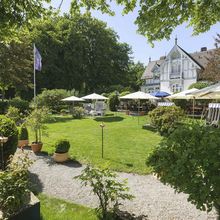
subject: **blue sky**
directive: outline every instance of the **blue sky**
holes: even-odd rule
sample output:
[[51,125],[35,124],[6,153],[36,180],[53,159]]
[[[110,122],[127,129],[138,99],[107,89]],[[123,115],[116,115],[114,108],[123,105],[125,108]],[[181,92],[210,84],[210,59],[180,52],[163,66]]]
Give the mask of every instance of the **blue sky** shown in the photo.
[[[216,33],[220,33],[220,23],[213,26],[208,32],[201,34],[197,36],[192,36],[192,28],[186,28],[187,24],[182,25],[176,28],[172,34],[169,41],[165,40],[158,42],[154,42],[154,46],[153,49],[149,43],[148,45],[147,39],[143,36],[137,33],[137,27],[134,23],[135,19],[137,16],[137,9],[133,12],[123,16],[121,14],[122,7],[112,4],[112,8],[116,13],[114,17],[98,12],[93,12],[93,16],[107,23],[107,25],[115,30],[119,36],[121,42],[125,42],[129,44],[132,48],[133,52],[133,57],[135,62],[139,61],[145,64],[149,63],[148,62],[150,56],[152,60],[158,59],[168,53],[172,48],[174,44],[176,35],[178,39],[178,45],[180,46],[189,53],[199,51],[201,47],[206,47],[210,49],[214,48],[214,38],[216,35]],[[63,3],[61,9],[62,12],[68,12],[70,7],[71,0],[63,0]],[[61,0],[52,0],[52,5],[57,8]]]

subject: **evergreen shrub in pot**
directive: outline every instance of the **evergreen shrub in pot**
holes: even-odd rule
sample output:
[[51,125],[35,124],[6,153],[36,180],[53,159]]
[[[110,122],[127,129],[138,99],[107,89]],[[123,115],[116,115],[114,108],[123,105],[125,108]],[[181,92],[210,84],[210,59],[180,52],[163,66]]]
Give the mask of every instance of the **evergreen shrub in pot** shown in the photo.
[[28,146],[29,143],[28,138],[28,131],[25,125],[22,125],[19,132],[18,139],[18,147],[21,147]]
[[67,160],[68,160],[68,153],[70,146],[70,144],[68,140],[64,139],[62,139],[58,140],[55,144],[55,152],[53,156],[54,160],[57,162],[63,162]]

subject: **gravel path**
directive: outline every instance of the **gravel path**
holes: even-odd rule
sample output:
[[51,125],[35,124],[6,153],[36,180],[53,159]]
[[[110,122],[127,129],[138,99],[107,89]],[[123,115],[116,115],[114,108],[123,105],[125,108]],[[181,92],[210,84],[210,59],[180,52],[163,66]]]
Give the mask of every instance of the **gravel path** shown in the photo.
[[[142,219],[157,220],[215,220],[216,216],[214,212],[209,213],[203,212],[196,209],[191,203],[187,202],[187,195],[182,193],[176,194],[172,188],[164,185],[152,175],[147,175],[143,176],[134,174],[122,173],[118,173],[120,179],[127,178],[130,191],[136,198],[132,201],[125,201],[121,209],[130,213],[133,213],[137,216],[144,215],[149,217]],[[50,157],[46,156],[37,156],[31,153],[31,156],[35,161],[30,170],[33,181],[37,186],[38,190],[46,194],[62,199],[67,200],[93,208],[97,206],[97,200],[95,196],[90,193],[90,187],[82,187],[80,181],[72,178],[78,175],[86,167],[74,162],[68,162],[64,164],[57,164],[52,161]]]

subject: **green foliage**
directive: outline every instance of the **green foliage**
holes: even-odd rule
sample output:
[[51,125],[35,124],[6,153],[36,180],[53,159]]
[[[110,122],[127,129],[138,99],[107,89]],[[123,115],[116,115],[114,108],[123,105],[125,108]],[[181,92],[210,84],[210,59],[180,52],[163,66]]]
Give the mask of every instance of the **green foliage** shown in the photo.
[[20,140],[28,140],[28,131],[25,125],[23,124],[20,128],[18,138]]
[[19,124],[19,122],[21,119],[21,115],[19,109],[15,107],[9,106],[8,110],[7,111],[6,117],[7,117],[14,121],[16,123],[14,124]]
[[188,89],[196,88],[197,89],[202,89],[206,87],[210,86],[210,83],[206,82],[198,82],[191,84]]
[[220,163],[219,156],[220,130],[212,127],[208,127],[193,123],[193,124],[178,127],[168,138],[163,140],[148,159],[146,164],[152,166],[154,171],[163,183],[169,184],[179,192],[183,192],[189,194],[188,200],[195,204],[198,209],[210,211],[214,205],[220,212]]
[[62,99],[67,97],[73,95],[71,92],[63,89],[55,89],[49,90],[45,89],[41,94],[37,95],[37,105],[40,107],[45,107],[52,111],[52,113],[59,113],[61,109],[65,108],[66,107],[67,109],[67,103],[63,101],[61,101]]
[[109,107],[110,111],[117,111],[117,106],[119,106],[120,100],[119,101],[119,96],[114,92],[110,94],[108,98],[109,98],[108,103],[109,103]]
[[23,154],[25,155],[16,156],[16,157],[13,161],[13,157],[11,157],[10,162],[5,172],[0,172],[0,209],[3,213],[3,218],[6,219],[9,217],[13,216],[15,214],[22,208],[29,203],[30,197],[29,184],[28,169],[31,164],[31,162],[27,154]]
[[73,108],[72,117],[75,119],[80,119],[84,117],[84,109],[81,107],[75,107]]
[[8,103],[10,104],[8,105],[13,107],[18,108],[21,113],[27,113],[27,112],[29,109],[29,102],[20,98],[21,97],[16,97],[10,100],[9,101]]
[[30,41],[25,37],[24,36],[19,43],[14,41],[10,42],[9,44],[5,44],[0,41],[0,87],[4,100],[5,92],[9,87],[15,88],[16,92],[23,90],[27,91],[27,89],[31,87],[32,83],[33,62],[32,57],[33,50],[32,49]]
[[37,108],[33,110],[27,118],[26,124],[29,126],[30,126],[31,130],[35,133],[35,143],[41,142],[42,131],[44,131],[48,128],[47,127],[45,124],[49,119],[50,118],[48,109],[46,108]]
[[[4,164],[6,164],[9,158],[9,156],[14,154],[17,148],[18,138],[18,130],[14,122],[15,121],[13,121],[5,116],[1,115],[0,118],[0,135],[5,136],[3,137],[8,137],[8,140],[5,144],[4,142],[3,150],[4,160]],[[0,156],[0,163],[2,163],[2,159]]]
[[128,193],[129,189],[127,186],[127,181],[123,179],[123,183],[116,180],[117,175],[113,172],[106,168],[102,169],[97,168],[93,168],[89,166],[87,166],[83,171],[81,175],[74,177],[80,179],[83,185],[90,185],[94,194],[98,197],[99,201],[99,207],[97,210],[103,220],[108,219],[108,213],[111,212],[115,213],[119,208],[119,204],[120,206],[119,200],[126,200],[126,199],[130,200],[134,198],[135,197]]
[[15,0],[11,1],[1,1],[0,8],[1,13],[0,14],[0,30],[1,32],[0,41],[9,41],[13,38],[14,39],[18,34],[18,28],[25,25],[29,25],[30,20],[37,18],[39,19],[43,14],[45,14],[46,10],[43,6],[43,3],[48,2],[50,2],[50,0]]
[[55,144],[55,152],[58,153],[65,153],[69,151],[70,146],[70,142],[68,140],[64,139],[62,139],[58,140]]
[[8,101],[6,100],[2,101],[0,101],[0,114],[5,114],[6,111],[8,107]]
[[152,111],[148,113],[149,117],[150,117],[151,123],[157,130],[160,134],[164,135],[172,133],[174,131],[178,124],[184,116],[184,112],[183,111],[180,107],[174,106],[159,106]]
[[[161,40],[165,38],[168,39],[173,31],[177,26],[187,22],[189,26],[193,28],[193,34],[197,34],[208,31],[212,25],[220,21],[219,15],[220,3],[217,1],[197,1],[187,0],[183,1],[175,0],[165,1],[157,0],[153,1],[123,0],[115,0],[116,3],[124,6],[123,13],[128,13],[132,11],[137,7],[138,9],[138,15],[135,22],[138,26],[138,30],[141,34],[146,36],[150,42]],[[85,0],[72,0],[71,7],[71,13],[75,14],[79,13],[81,7],[87,10],[99,10],[104,13],[107,13],[114,16],[114,12],[111,10],[110,5],[107,0],[95,0],[91,1]]]
[[106,23],[93,18],[87,14],[82,15],[72,16],[54,16],[43,21],[36,20],[33,24],[33,29],[31,33],[31,37],[36,44],[40,51],[43,59],[48,61],[44,63],[42,71],[38,75],[38,89],[46,88],[50,89],[63,88],[70,90],[74,88],[81,93],[86,94],[96,91],[98,93],[106,92],[111,85],[127,85],[127,73],[131,50],[127,44],[119,42],[117,34],[111,29],[107,27]]

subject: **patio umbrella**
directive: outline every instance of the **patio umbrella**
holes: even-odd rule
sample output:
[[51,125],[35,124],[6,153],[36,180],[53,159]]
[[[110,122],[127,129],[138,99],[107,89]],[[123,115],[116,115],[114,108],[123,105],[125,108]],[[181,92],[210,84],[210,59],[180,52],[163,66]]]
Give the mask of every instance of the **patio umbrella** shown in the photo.
[[197,88],[191,88],[193,89],[186,90],[172,95],[165,98],[172,99],[183,99],[187,100],[192,99],[193,101],[193,117],[194,117],[195,101],[195,97],[192,93],[200,90],[196,89]]
[[120,99],[125,99],[138,100],[138,125],[139,123],[139,112],[140,104],[140,100],[151,100],[149,99],[153,100],[158,99],[158,98],[147,93],[146,93],[139,91],[137,92],[131,93],[127,95],[120,97]]
[[89,100],[107,100],[108,98],[104,96],[94,93],[91,94],[83,97],[82,98],[82,99]]
[[83,99],[75,96],[71,96],[66,98],[65,98],[60,101],[63,101],[72,102],[72,110],[73,112],[74,102],[82,101],[86,101]]
[[170,94],[166,92],[160,91],[156,91],[158,92],[151,93],[151,95],[157,97],[161,98],[165,97],[170,96]]

